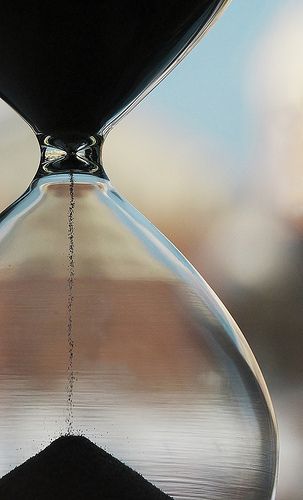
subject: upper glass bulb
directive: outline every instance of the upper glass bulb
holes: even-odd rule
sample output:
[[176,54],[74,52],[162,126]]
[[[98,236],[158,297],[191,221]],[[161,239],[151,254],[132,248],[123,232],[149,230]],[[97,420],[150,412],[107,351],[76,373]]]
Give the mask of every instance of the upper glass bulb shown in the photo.
[[88,5],[82,1],[60,2],[60,8],[54,9],[53,1],[45,0],[35,7],[22,4],[17,9],[14,3],[6,2],[1,11],[0,30],[0,96],[17,110],[36,132],[59,138],[67,134],[88,137],[100,131],[104,134],[123,114],[136,104],[181,60],[223,9],[230,0],[127,0],[120,1],[98,0]]

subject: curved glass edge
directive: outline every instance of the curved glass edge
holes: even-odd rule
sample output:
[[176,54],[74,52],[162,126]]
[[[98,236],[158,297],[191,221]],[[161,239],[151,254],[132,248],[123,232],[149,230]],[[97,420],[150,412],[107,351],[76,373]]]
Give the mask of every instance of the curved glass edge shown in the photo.
[[[167,66],[164,70],[163,69],[138,96],[124,108],[118,112],[105,123],[105,125],[96,133],[105,139],[112,128],[125,116],[136,107],[138,103],[146,97],[163,79],[167,77],[170,73],[188,54],[206,34],[223,13],[232,0],[221,0],[215,8],[212,14],[205,25],[195,33],[185,48],[183,48]],[[24,120],[34,133],[40,146],[39,135],[41,135],[40,131],[35,130],[34,126],[27,121],[15,107],[13,103],[9,99],[5,98],[5,102]]]
[[221,1],[214,10],[208,21],[192,38],[184,49],[176,55],[176,56],[160,74],[156,76],[148,86],[128,105],[109,120],[99,132],[104,138],[107,136],[110,131],[117,123],[121,119],[137,106],[137,104],[147,96],[163,79],[167,77],[170,73],[188,54],[197,44],[219,18],[231,2],[231,0],[221,0]]
[[[260,368],[242,332],[222,302],[200,274],[174,245],[143,215],[130,203],[120,195],[108,179],[103,179],[94,175],[82,173],[74,173],[74,182],[95,185],[97,190],[102,184],[102,189],[98,195],[119,220],[137,237],[153,256],[157,260],[163,265],[170,269],[185,283],[189,283],[203,300],[206,307],[219,322],[224,325],[225,332],[235,345],[257,380],[259,384],[268,407],[274,431],[277,436],[275,454],[272,461],[275,465],[275,475],[272,494],[269,500],[275,500],[276,494],[279,465],[279,433],[275,413],[269,392]],[[70,173],[59,173],[34,179],[23,195],[0,214],[0,219],[2,238],[4,238],[16,221],[27,212],[32,210],[39,202],[43,196],[43,186],[50,183],[55,184],[70,184]]]
[[161,255],[161,260],[163,264],[163,256],[166,257],[164,264],[168,267],[172,266],[171,255],[177,260],[180,266],[178,270],[174,263],[174,272],[179,271],[179,275],[180,279],[186,282],[190,282],[194,285],[198,295],[203,298],[204,303],[208,306],[212,313],[224,327],[225,331],[236,346],[253,373],[261,388],[263,395],[268,407],[276,439],[275,448],[275,456],[272,457],[275,471],[274,476],[272,496],[269,500],[275,500],[276,495],[279,465],[279,433],[277,421],[272,401],[264,377],[255,357],[244,335],[235,321],[222,302],[205,280],[186,258],[165,235],[164,235],[143,215],[132,205],[122,197],[113,187],[109,181],[105,181],[108,185],[108,197],[115,197],[116,211],[117,217],[120,211],[124,219],[128,219],[133,227],[137,227],[140,232],[141,239],[144,238],[150,252],[152,247],[154,247],[153,257],[160,253],[156,248],[155,239],[162,244]]
[[[106,185],[106,190],[102,195],[108,197],[110,208],[123,223],[129,222],[129,228],[146,246],[149,252],[152,252],[154,258],[161,261],[161,263],[172,269],[174,273],[177,273],[181,281],[190,283],[214,316],[217,317],[218,322],[224,325],[225,331],[235,345],[254,375],[259,384],[266,402],[273,427],[274,435],[276,436],[275,451],[272,458],[274,472],[272,490],[272,494],[269,500],[275,500],[277,487],[279,464],[279,434],[277,421],[271,398],[264,377],[255,357],[244,335],[233,318],[217,295],[200,274],[170,240],[130,203],[121,196],[112,185],[109,180],[101,180],[102,184]],[[179,267],[177,267],[173,259],[178,261]],[[160,250],[156,242],[161,244]]]
[[[231,340],[249,363],[254,374],[264,391],[268,405],[274,415],[272,404],[263,376],[256,360],[252,355],[249,345],[240,329],[222,302],[200,274],[166,236],[161,233],[157,228],[116,190],[108,179],[104,179],[91,174],[79,173],[74,173],[73,178],[75,183],[89,184],[103,187],[100,196],[102,200],[122,223],[127,225],[129,230],[146,246],[155,259],[159,261],[179,276],[180,280],[191,283],[198,295],[202,297],[204,302],[224,327]],[[13,218],[30,210],[37,204],[43,195],[43,186],[48,183],[57,184],[70,184],[70,173],[58,173],[34,179],[24,194],[0,214],[0,223],[10,224]],[[174,261],[179,263],[177,269]]]

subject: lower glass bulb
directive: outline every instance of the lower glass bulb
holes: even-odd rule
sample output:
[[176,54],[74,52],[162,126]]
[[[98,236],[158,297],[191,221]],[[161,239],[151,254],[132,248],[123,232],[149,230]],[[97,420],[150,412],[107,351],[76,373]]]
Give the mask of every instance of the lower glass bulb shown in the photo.
[[277,457],[276,427],[271,403],[262,375],[246,342],[235,323],[210,288],[172,244],[148,221],[115,191],[109,181],[91,173],[50,173],[35,179],[26,194],[2,214],[0,226],[0,321],[0,477],[39,451],[62,434],[82,434],[138,472],[168,495],[179,500],[209,499],[216,500],[264,500],[273,498]]

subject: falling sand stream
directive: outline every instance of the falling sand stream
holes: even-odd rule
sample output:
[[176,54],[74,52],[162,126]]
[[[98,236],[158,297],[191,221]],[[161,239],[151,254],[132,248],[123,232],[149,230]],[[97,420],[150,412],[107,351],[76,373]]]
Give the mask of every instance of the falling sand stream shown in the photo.
[[74,184],[74,175],[71,171],[70,175],[69,192],[68,223],[68,287],[67,310],[67,330],[68,352],[69,359],[68,360],[68,373],[67,396],[68,409],[67,420],[67,435],[73,435],[73,406],[74,408],[73,391],[75,378],[74,371],[74,349],[73,326],[73,311],[74,291],[75,269],[74,251],[75,253],[74,236],[75,225],[74,222],[75,201]]

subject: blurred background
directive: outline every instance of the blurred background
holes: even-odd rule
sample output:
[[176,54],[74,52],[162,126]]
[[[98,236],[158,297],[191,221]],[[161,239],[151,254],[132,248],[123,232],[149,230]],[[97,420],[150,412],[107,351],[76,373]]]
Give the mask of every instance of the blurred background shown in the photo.
[[[277,500],[302,500],[303,478],[301,473],[303,450],[303,379],[302,358],[303,336],[303,107],[303,5],[301,0],[234,0],[226,12],[204,39],[161,85],[110,133],[104,149],[104,162],[109,176],[117,189],[167,235],[203,275],[231,312],[247,338],[263,371],[274,402],[280,430],[281,458]],[[1,187],[0,208],[3,209],[25,190],[38,167],[39,153],[35,137],[23,120],[4,103],[0,101],[0,171]]]

